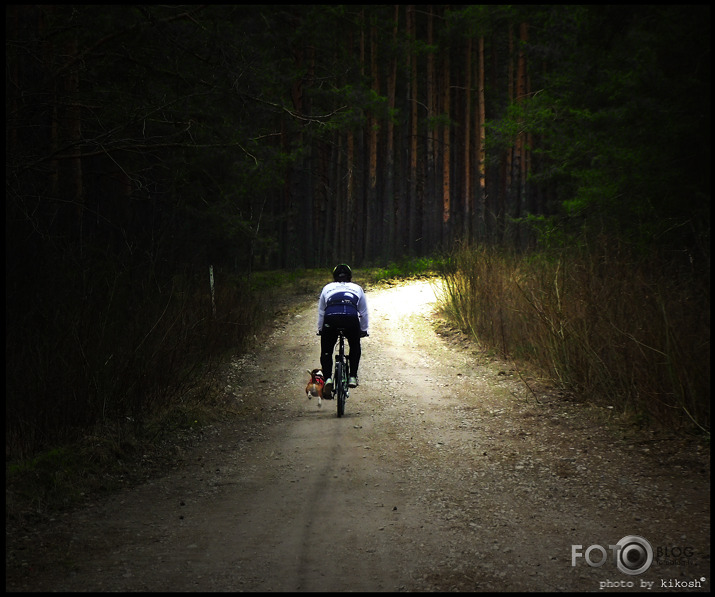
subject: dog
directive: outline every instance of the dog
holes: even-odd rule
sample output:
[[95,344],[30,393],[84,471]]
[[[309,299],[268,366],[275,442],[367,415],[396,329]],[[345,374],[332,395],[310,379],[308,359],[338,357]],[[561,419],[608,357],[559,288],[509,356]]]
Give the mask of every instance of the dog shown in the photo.
[[306,387],[306,394],[309,400],[313,397],[318,397],[318,407],[322,407],[323,391],[325,383],[325,379],[321,369],[314,369],[312,370],[307,370],[311,378]]

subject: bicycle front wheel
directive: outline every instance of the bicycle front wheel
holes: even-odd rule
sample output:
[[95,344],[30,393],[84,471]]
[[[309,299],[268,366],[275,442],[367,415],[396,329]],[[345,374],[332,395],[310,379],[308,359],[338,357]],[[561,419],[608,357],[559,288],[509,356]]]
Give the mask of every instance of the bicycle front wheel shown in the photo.
[[345,410],[345,404],[347,396],[348,386],[346,364],[338,361],[336,364],[335,377],[336,398],[337,406],[337,417],[343,417]]

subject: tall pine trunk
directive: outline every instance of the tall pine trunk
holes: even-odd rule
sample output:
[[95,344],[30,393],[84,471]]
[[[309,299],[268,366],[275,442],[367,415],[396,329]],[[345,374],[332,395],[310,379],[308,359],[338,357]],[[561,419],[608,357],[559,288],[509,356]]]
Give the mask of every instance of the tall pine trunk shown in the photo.
[[383,201],[384,209],[384,230],[381,236],[383,240],[383,255],[389,260],[393,259],[397,249],[397,233],[395,217],[395,186],[394,182],[395,164],[394,154],[395,150],[394,135],[394,123],[392,117],[395,108],[397,71],[396,48],[399,14],[399,5],[395,5],[394,10],[393,41],[393,55],[387,82],[387,91],[389,111],[387,124],[385,183],[385,189]]
[[[520,159],[519,188],[519,216],[524,217],[528,209],[527,184],[527,179],[529,167],[529,149],[531,140],[529,134],[521,132],[519,136],[518,143]],[[519,52],[517,73],[518,87],[518,94],[517,101],[521,102],[525,101],[530,92],[528,76],[526,65],[526,55],[523,49],[528,41],[528,26],[525,22],[520,24],[520,48]],[[527,235],[528,234],[526,226],[521,225],[519,231],[519,241],[521,248],[526,248],[529,242]]]
[[442,77],[443,109],[444,121],[442,129],[442,249],[448,249],[451,241],[451,183],[450,172],[451,164],[450,107],[451,96],[450,91],[450,68],[449,49],[445,48],[443,52]]
[[486,130],[484,125],[486,117],[485,102],[485,77],[484,70],[485,66],[484,37],[480,35],[478,45],[478,117],[475,124],[477,135],[477,159],[478,179],[477,206],[474,225],[475,237],[480,240],[484,240],[486,235],[486,224],[485,220],[486,198],[485,153]]
[[472,97],[471,93],[472,79],[472,38],[468,38],[465,53],[465,71],[466,75],[465,88],[464,111],[464,166],[464,180],[463,227],[463,236],[467,243],[470,239],[470,228],[472,205],[473,199],[472,194],[471,175],[471,107]]
[[[369,118],[369,161],[365,232],[365,258],[372,261],[379,249],[379,241],[380,237],[377,204],[378,199],[377,192],[377,170],[378,136],[379,123],[377,115],[372,111]],[[370,56],[372,87],[374,94],[379,96],[379,73],[377,55],[377,26],[371,22],[370,27]]]
[[[426,149],[426,174],[423,205],[423,234],[425,241],[425,254],[435,248],[438,241],[437,235],[439,221],[436,217],[436,206],[441,204],[437,201],[436,177],[435,138],[436,128],[434,122],[436,111],[435,101],[437,93],[435,80],[434,53],[431,49],[427,55],[427,73],[426,78],[427,112]],[[427,9],[427,45],[433,48],[434,38],[434,18],[432,12],[434,6],[430,5]]]
[[[415,255],[417,239],[418,207],[418,187],[417,183],[418,169],[418,98],[417,57],[414,51],[409,51],[410,73],[408,97],[410,108],[409,183],[409,205],[408,250],[409,255]],[[411,4],[407,10],[407,34],[410,42],[414,42],[416,38],[415,7]]]

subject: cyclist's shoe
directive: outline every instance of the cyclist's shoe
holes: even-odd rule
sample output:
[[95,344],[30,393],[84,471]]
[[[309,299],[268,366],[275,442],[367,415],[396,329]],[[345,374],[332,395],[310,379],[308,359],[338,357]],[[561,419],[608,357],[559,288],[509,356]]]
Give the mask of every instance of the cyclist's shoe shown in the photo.
[[333,382],[332,378],[328,378],[325,383],[323,389],[323,399],[325,399],[329,400],[333,398],[332,394],[333,388]]
[[354,388],[358,386],[358,382],[357,378],[358,377],[353,376],[349,377],[349,381],[348,384],[350,388]]

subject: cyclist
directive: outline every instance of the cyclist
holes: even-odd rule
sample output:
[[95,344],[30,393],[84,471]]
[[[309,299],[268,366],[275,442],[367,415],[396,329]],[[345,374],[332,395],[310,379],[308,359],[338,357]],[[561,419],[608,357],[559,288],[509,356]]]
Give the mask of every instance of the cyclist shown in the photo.
[[350,350],[349,357],[349,387],[353,388],[358,386],[357,374],[361,355],[360,338],[368,336],[368,311],[366,298],[362,287],[352,281],[352,272],[348,264],[339,264],[333,270],[333,282],[326,284],[322,290],[318,304],[318,333],[321,337],[321,352],[320,361],[323,373],[327,375],[324,390],[324,398],[332,398],[333,381],[332,377],[333,365],[333,353],[338,335],[338,328],[344,329]]

